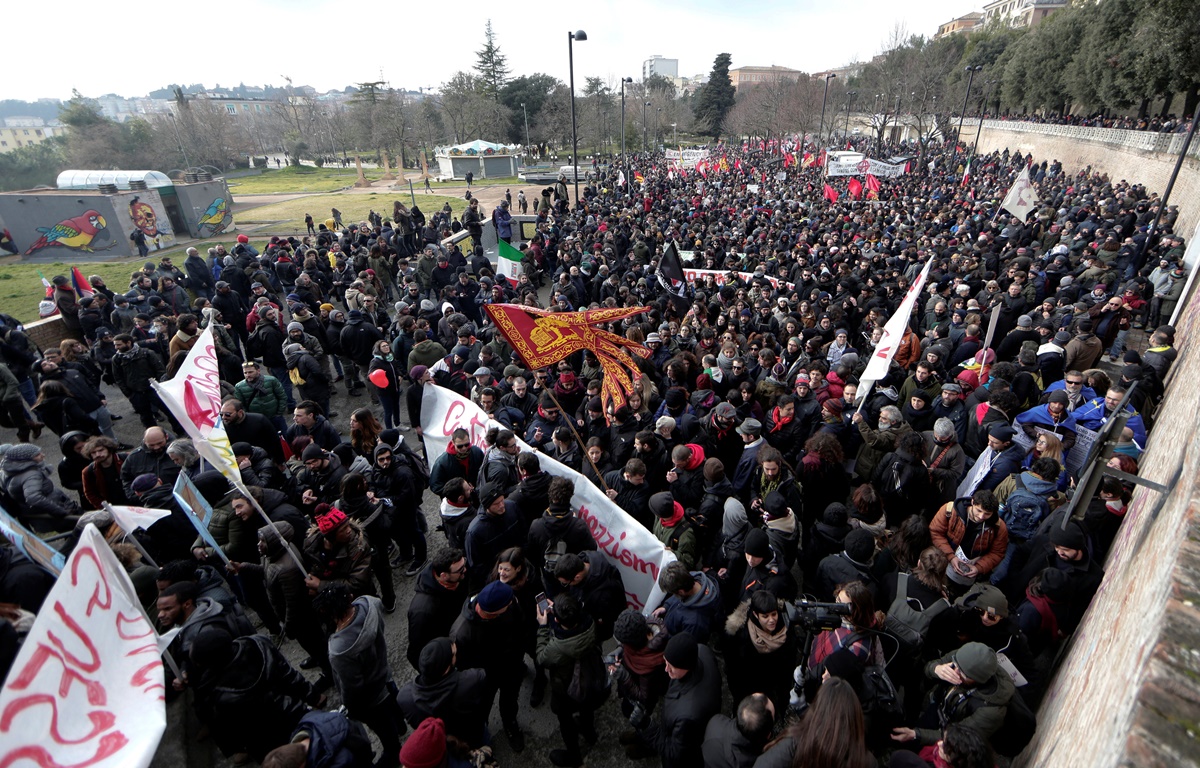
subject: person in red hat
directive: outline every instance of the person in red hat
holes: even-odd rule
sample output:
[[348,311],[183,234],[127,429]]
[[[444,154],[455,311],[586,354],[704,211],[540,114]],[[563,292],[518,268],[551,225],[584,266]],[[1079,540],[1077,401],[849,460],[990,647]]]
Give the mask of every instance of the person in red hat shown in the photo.
[[403,768],[439,768],[447,765],[447,747],[445,730],[443,721],[438,718],[427,718],[404,743],[399,755]]
[[327,504],[318,504],[315,513],[318,531],[310,534],[304,543],[303,551],[306,569],[309,573],[304,582],[312,596],[323,586],[332,583],[343,583],[349,588],[354,596],[376,595],[371,569],[371,550],[364,534],[355,522],[350,520],[342,510]]

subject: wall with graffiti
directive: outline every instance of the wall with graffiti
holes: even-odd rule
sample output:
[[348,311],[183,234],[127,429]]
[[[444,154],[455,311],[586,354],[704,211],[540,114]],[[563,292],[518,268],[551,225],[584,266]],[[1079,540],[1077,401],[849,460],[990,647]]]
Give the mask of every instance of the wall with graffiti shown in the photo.
[[175,229],[163,198],[158,189],[150,189],[131,192],[123,192],[117,195],[109,196],[114,206],[120,210],[119,227],[124,234],[125,241],[129,244],[131,255],[137,255],[139,251],[130,238],[137,230],[145,236],[145,243],[151,252],[174,245],[176,240]]
[[3,255],[13,252],[35,259],[58,260],[71,255],[124,255],[128,246],[121,232],[118,218],[121,211],[114,207],[110,198],[96,194],[53,194],[12,194],[0,196],[0,221],[4,222]]
[[213,237],[232,230],[234,225],[233,212],[233,202],[224,180],[214,181],[175,186],[174,190],[178,197],[179,211],[191,236],[199,238]]

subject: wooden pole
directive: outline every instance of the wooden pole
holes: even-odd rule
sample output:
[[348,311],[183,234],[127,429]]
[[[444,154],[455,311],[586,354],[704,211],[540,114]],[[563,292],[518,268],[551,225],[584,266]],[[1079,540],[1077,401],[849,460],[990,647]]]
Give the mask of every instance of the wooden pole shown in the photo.
[[587,452],[586,447],[574,425],[573,420],[570,416],[566,415],[564,410],[554,394],[552,387],[548,386],[543,391],[548,394],[551,399],[563,415],[573,435],[580,446],[584,457],[591,466],[600,482],[602,489],[606,492],[610,490],[598,468]]

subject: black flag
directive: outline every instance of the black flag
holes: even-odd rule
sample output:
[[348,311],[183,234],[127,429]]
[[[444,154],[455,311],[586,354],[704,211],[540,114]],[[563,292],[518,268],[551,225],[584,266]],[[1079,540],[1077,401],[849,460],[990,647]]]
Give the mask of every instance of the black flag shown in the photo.
[[660,283],[665,289],[673,307],[682,315],[686,313],[690,307],[690,300],[684,295],[687,285],[681,259],[676,244],[672,241],[665,247],[664,254],[659,263],[657,275]]

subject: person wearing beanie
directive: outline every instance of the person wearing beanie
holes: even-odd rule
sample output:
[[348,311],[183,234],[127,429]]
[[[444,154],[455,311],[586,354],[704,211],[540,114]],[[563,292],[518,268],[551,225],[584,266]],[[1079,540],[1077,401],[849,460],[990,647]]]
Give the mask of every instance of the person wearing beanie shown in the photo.
[[873,595],[877,593],[878,585],[871,568],[876,549],[875,537],[870,531],[856,527],[845,536],[841,552],[824,557],[818,565],[816,577],[817,595],[821,600],[830,601],[834,598],[837,586],[854,581],[863,582]]
[[1061,511],[1048,519],[1049,532],[1033,537],[1024,547],[1027,557],[1024,563],[1014,562],[1006,580],[1000,584],[1011,604],[1017,604],[1027,597],[1027,587],[1046,569],[1060,570],[1067,578],[1069,607],[1061,611],[1060,629],[1064,636],[1074,631],[1103,579],[1104,569],[1090,554],[1091,543],[1085,531],[1078,523],[1068,522],[1064,528]]
[[422,722],[405,742],[399,753],[400,762],[403,768],[440,768],[446,764],[447,753],[446,732],[442,719],[431,717]]
[[631,759],[640,759],[655,754],[659,755],[663,768],[686,768],[703,764],[702,749],[704,730],[709,720],[719,712],[721,703],[721,684],[714,654],[707,646],[698,642],[695,636],[683,632],[672,635],[664,650],[665,668],[670,682],[663,697],[658,718],[642,713],[636,721],[630,717],[637,735],[627,739],[626,755]]
[[[498,693],[500,715],[509,744],[515,752],[523,752],[525,744],[524,734],[518,722],[518,694],[526,669],[524,661],[526,637],[522,610],[514,604],[514,593],[510,586],[498,580],[489,583],[474,597],[464,603],[462,612],[451,629],[450,638],[456,646],[458,670],[481,669],[485,671],[490,690]],[[490,699],[483,703],[483,712],[490,712],[492,703]]]
[[1104,344],[1093,332],[1093,322],[1089,319],[1082,319],[1076,325],[1077,334],[1067,345],[1065,349],[1064,370],[1085,370],[1096,367],[1104,351]]
[[45,454],[39,446],[27,442],[11,446],[0,461],[0,470],[4,489],[16,504],[16,509],[10,510],[38,532],[69,531],[73,529],[81,511],[78,502],[71,498],[53,482],[51,468],[45,464]]
[[[551,696],[551,707],[557,718],[565,749],[552,749],[548,756],[551,764],[565,768],[575,768],[583,764],[580,737],[591,744],[598,740],[594,719],[595,711],[608,695],[608,684],[601,655],[601,646],[592,617],[575,595],[563,592],[554,600],[552,609],[544,611],[540,605],[536,607],[537,631],[537,662],[548,671]],[[586,676],[581,670],[586,668],[592,673]]]
[[[1025,450],[1015,441],[1016,431],[1005,419],[990,422],[986,431],[986,447],[980,454],[975,464],[959,484],[956,494],[959,499],[967,497],[981,490],[991,491],[1012,474],[1019,471],[1021,464],[1025,457]],[[998,399],[1006,393],[996,393],[994,400]],[[995,408],[989,408],[989,412]]]
[[790,569],[797,559],[801,532],[801,523],[789,501],[789,498],[779,491],[771,491],[764,496],[757,508],[763,522],[764,527],[770,539],[772,548],[780,554],[783,568]]
[[362,725],[339,712],[327,712],[314,709],[303,716],[293,732],[291,742],[273,750],[265,756],[262,762],[262,768],[290,768],[301,764],[307,768],[333,768],[337,766],[366,765],[374,761],[370,740]]
[[898,743],[914,743],[919,746],[933,745],[941,738],[945,727],[952,724],[971,728],[988,740],[1003,726],[1009,703],[1016,691],[1011,678],[999,666],[995,651],[982,643],[970,642],[958,649],[925,665],[925,676],[935,684],[929,700],[936,702],[937,714],[942,727],[932,728],[918,728],[900,727],[892,730],[892,739]]
[[[466,532],[464,539],[464,547],[468,565],[468,581],[472,592],[483,588],[497,556],[507,548],[524,545],[525,530],[515,504],[507,500],[508,493],[502,483],[487,481],[478,486],[479,507]],[[481,475],[487,470],[485,465]]]
[[1036,441],[1039,433],[1046,432],[1054,434],[1062,444],[1062,448],[1064,455],[1076,444],[1076,418],[1068,409],[1069,398],[1064,390],[1056,390],[1047,393],[1044,404],[1036,406],[1017,415],[1012,426],[1022,430],[1031,441]]
[[695,523],[686,517],[684,506],[674,499],[671,492],[660,492],[651,496],[649,500],[650,511],[655,515],[653,532],[666,548],[675,554],[677,561],[689,570],[698,564],[700,555],[698,534]]
[[443,721],[447,733],[461,740],[475,750],[486,743],[486,720],[492,705],[492,695],[488,690],[488,682],[483,669],[457,669],[455,665],[456,649],[449,637],[439,637],[429,642],[420,653],[417,667],[419,674],[413,681],[400,688],[396,698],[408,724],[417,730],[427,718],[438,718]]
[[586,523],[574,515],[572,508],[572,500],[574,493],[574,481],[564,477],[554,477],[549,480],[548,491],[548,506],[545,512],[530,525],[523,550],[532,567],[539,575],[537,583],[543,584],[541,591],[552,597],[563,589],[555,575],[555,569],[563,555],[597,550],[597,545]]
[[[313,515],[317,524],[317,530],[309,534],[303,545],[304,562],[309,573],[304,582],[311,594],[315,594],[325,585],[343,584],[354,597],[376,594],[371,568],[371,548],[358,524],[350,520],[343,511],[326,503],[316,504]],[[336,456],[330,456],[327,461],[336,461]]]

